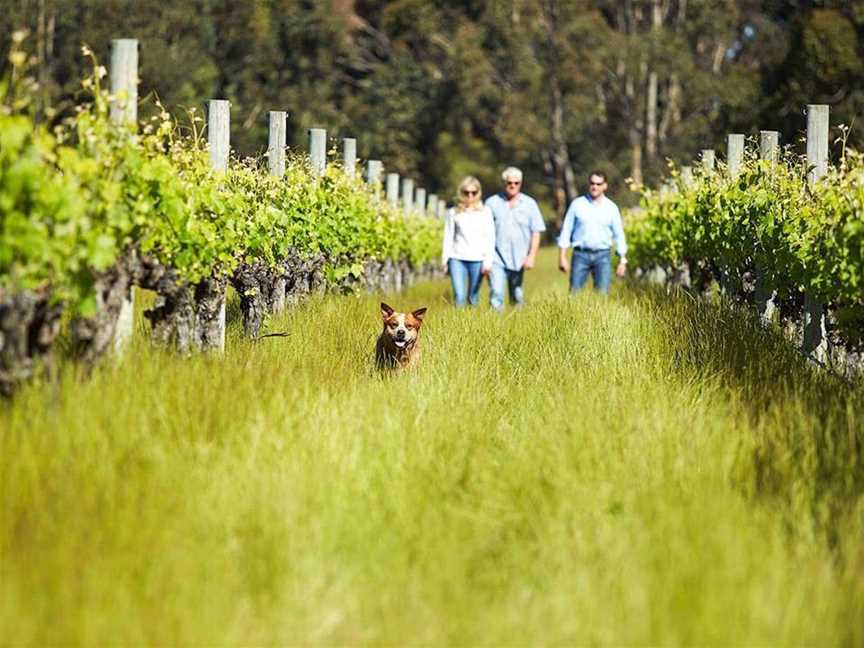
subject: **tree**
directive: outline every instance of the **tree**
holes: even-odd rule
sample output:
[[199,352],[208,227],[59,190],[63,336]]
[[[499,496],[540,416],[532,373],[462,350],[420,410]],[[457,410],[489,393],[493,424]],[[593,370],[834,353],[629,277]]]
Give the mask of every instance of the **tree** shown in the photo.
[[[155,94],[171,111],[202,107],[209,98],[228,98],[232,105],[232,145],[242,155],[263,152],[269,109],[289,111],[289,144],[304,149],[309,126],[325,126],[333,136],[357,136],[361,155],[381,158],[393,171],[423,179],[428,189],[447,195],[465,172],[478,175],[487,187],[498,185],[501,167],[513,163],[524,169],[531,192],[560,216],[589,172],[598,166],[609,172],[614,195],[626,203],[625,177],[652,184],[666,171],[666,158],[689,161],[701,147],[722,147],[726,132],[778,128],[791,143],[802,128],[801,110],[806,103],[831,103],[833,121],[850,123],[864,111],[864,4],[833,0],[320,0],[191,0],[181,3],[146,0],[9,0],[0,16],[0,48],[7,51],[12,30],[27,26],[41,89],[37,108],[42,119],[60,120],[81,96],[80,80],[86,64],[79,49],[86,42],[107,65],[112,37],[137,37],[141,43],[141,114],[146,118]],[[852,128],[852,144],[864,143],[860,127]]]

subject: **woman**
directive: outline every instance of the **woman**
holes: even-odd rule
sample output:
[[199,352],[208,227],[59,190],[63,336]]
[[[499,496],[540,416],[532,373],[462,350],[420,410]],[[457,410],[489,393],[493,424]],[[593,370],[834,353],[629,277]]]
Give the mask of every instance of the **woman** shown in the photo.
[[455,208],[451,208],[446,215],[443,245],[442,262],[451,278],[456,307],[463,307],[467,303],[474,307],[478,304],[482,275],[487,274],[491,271],[495,248],[495,235],[494,222],[491,210],[482,204],[482,191],[480,182],[474,176],[467,176],[459,185],[459,203]]

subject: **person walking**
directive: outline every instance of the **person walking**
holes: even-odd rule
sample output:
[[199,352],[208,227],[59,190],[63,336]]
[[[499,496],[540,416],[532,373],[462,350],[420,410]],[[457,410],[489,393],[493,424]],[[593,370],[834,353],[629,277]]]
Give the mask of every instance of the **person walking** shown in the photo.
[[[590,273],[592,275],[594,290],[607,295],[611,281],[611,249],[614,242],[619,258],[616,274],[620,279],[626,275],[627,261],[627,246],[620,212],[616,204],[605,195],[607,188],[607,178],[604,172],[596,171],[590,174],[588,193],[573,200],[567,210],[558,240],[559,254],[559,269],[564,273],[570,273],[570,292],[574,293],[583,287]],[[573,247],[572,264],[568,263],[566,250]]]
[[503,311],[505,284],[508,290],[511,305],[520,306],[524,304],[523,280],[525,271],[534,267],[540,243],[540,234],[546,229],[543,217],[535,200],[522,192],[523,174],[518,168],[509,167],[502,172],[503,190],[486,201],[486,205],[491,209],[495,225],[495,255],[490,276],[490,304],[495,310]]
[[445,221],[442,257],[442,262],[450,276],[456,307],[463,307],[466,303],[475,307],[479,301],[479,293],[483,275],[489,273],[492,267],[495,245],[495,232],[492,213],[482,202],[482,188],[478,179],[471,175],[462,180],[458,188],[459,200],[457,206],[448,210]]

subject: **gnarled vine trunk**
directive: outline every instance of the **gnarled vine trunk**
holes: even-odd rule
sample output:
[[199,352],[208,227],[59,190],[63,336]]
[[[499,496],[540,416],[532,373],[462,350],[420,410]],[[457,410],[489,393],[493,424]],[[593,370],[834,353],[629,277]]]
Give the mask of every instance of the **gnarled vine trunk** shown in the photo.
[[138,256],[135,265],[134,280],[137,286],[157,292],[157,297],[153,307],[143,313],[152,326],[151,336],[154,341],[165,346],[172,346],[182,353],[223,347],[224,333],[225,279],[208,278],[196,284],[191,284],[179,276],[177,272],[148,257]]
[[194,339],[195,319],[194,292],[192,286],[180,280],[175,271],[155,262],[145,264],[148,268],[138,276],[138,286],[157,292],[155,304],[143,314],[151,322],[151,337],[153,341],[164,346],[172,346],[182,353],[190,353],[195,347]]
[[242,263],[235,271],[231,278],[231,282],[239,298],[245,335],[253,339],[257,337],[267,311],[264,285],[266,279],[257,264],[248,264]]
[[77,317],[72,321],[71,331],[74,348],[77,355],[89,369],[110,347],[116,333],[118,319],[125,300],[130,299],[137,259],[137,251],[129,250],[118,258],[114,265],[96,276],[94,288],[96,295],[96,313],[89,317]]
[[50,290],[46,288],[39,290],[25,290],[13,293],[0,289],[0,394],[10,396],[19,383],[32,377],[40,367],[49,368],[51,360],[50,352],[59,332],[62,309],[61,304],[52,304]]
[[208,278],[194,285],[194,297],[195,323],[193,341],[196,350],[224,349],[226,320],[225,315],[226,290],[227,280],[223,278]]
[[274,312],[274,302],[280,298],[277,283],[281,283],[282,287],[281,301],[284,305],[284,277],[277,276],[276,272],[260,261],[251,264],[242,263],[238,266],[231,278],[231,282],[239,297],[245,333],[248,337],[257,338],[265,316],[269,312]]
[[289,305],[297,304],[309,295],[323,292],[327,287],[323,270],[327,258],[320,254],[312,257],[305,257],[295,250],[291,250],[283,263],[285,271],[285,280],[286,302]]

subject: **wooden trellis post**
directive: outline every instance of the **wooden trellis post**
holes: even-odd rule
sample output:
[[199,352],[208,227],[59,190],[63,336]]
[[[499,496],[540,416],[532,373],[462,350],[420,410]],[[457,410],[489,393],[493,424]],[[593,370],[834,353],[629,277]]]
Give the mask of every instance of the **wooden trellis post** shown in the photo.
[[[773,320],[776,309],[775,302],[776,292],[772,289],[763,269],[757,264],[755,268],[756,279],[755,294],[756,308],[763,323],[768,324]],[[760,134],[760,159],[773,164],[777,163],[779,159],[779,132],[762,130]]]
[[280,178],[284,177],[285,169],[285,159],[287,124],[287,113],[284,111],[269,111],[268,161],[268,168],[270,175]]
[[745,148],[745,136],[742,134],[729,134],[727,138],[727,164],[730,177],[734,178],[738,176],[743,161]]
[[383,163],[379,160],[373,160],[369,159],[367,163],[366,181],[370,188],[377,192],[380,188],[381,177],[383,169]]
[[[741,166],[743,163],[745,144],[745,136],[742,134],[729,134],[727,137],[727,152],[726,156],[728,177],[736,178],[740,172]],[[720,286],[723,294],[733,294],[738,292],[739,285],[737,281],[732,281],[732,273],[728,267],[724,264],[720,264]]]
[[352,138],[343,138],[343,167],[345,174],[349,177],[354,177],[356,169],[356,139]]
[[[283,111],[270,111],[269,116],[268,161],[269,174],[281,179],[285,172],[285,160],[287,125],[287,113]],[[286,297],[286,278],[282,276],[275,280],[272,293],[273,297],[272,312],[278,313],[284,310]]]
[[210,100],[208,112],[208,132],[209,158],[213,169],[220,172],[227,171],[230,148],[230,105],[228,100]]
[[762,130],[760,133],[760,159],[770,161],[775,163],[779,161],[779,132]]
[[692,187],[694,179],[692,166],[686,165],[681,167],[680,172],[680,178],[682,185],[685,189]]
[[411,212],[414,205],[413,201],[414,199],[414,183],[413,179],[407,178],[402,178],[402,199],[403,209],[407,212]]
[[[213,169],[219,172],[227,172],[230,149],[230,105],[228,100],[211,100],[209,104],[208,117],[208,137],[210,161]],[[223,290],[217,324],[216,339],[213,343],[214,347],[220,351],[224,351],[225,345],[225,323],[226,319],[225,304],[225,295]]]
[[[110,120],[116,124],[124,124],[131,128],[135,128],[137,124],[138,43],[137,39],[113,39],[112,44],[110,78],[111,94],[114,98],[110,107]],[[134,331],[134,312],[135,290],[134,286],[129,288],[129,298],[123,300],[115,327],[113,343],[115,353],[122,353],[129,347]]]
[[398,206],[399,198],[400,177],[398,173],[388,173],[386,177],[386,200],[394,208]]
[[309,131],[309,146],[311,169],[313,177],[318,178],[324,174],[326,169],[326,147],[327,135],[325,129],[317,128],[311,128]]
[[[829,134],[829,105],[807,105],[807,159],[809,170],[807,180],[812,188],[828,171]],[[805,293],[803,350],[819,361],[826,361],[828,354],[824,305],[808,291]]]
[[113,39],[112,44],[110,78],[111,94],[114,98],[110,107],[110,120],[116,124],[124,124],[132,126],[137,124],[138,43],[137,39]]
[[714,149],[703,149],[701,152],[702,169],[706,172],[711,173],[715,170],[716,156]]
[[425,211],[426,203],[426,188],[417,188],[415,192],[415,212],[422,215]]

